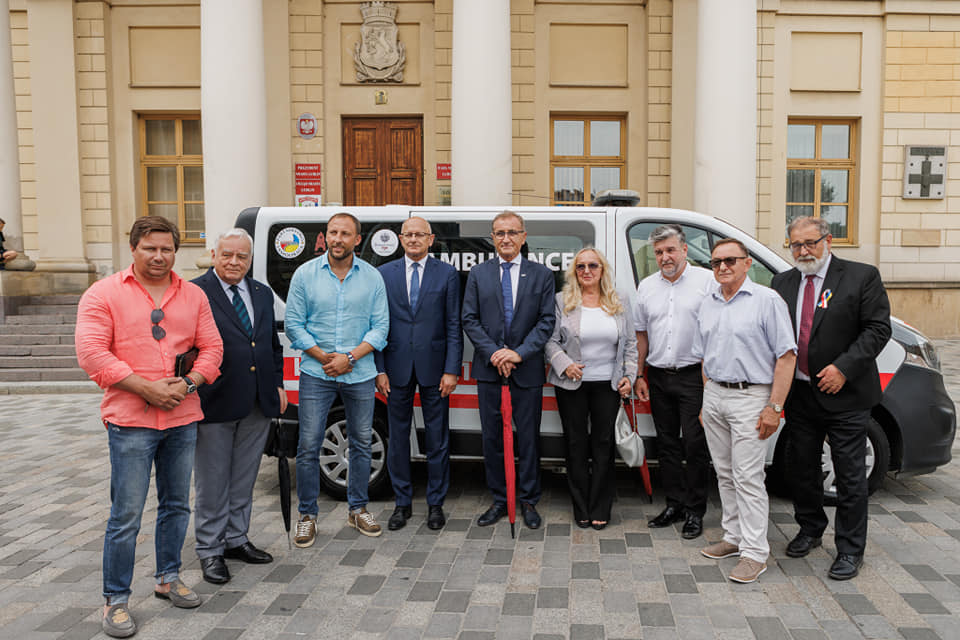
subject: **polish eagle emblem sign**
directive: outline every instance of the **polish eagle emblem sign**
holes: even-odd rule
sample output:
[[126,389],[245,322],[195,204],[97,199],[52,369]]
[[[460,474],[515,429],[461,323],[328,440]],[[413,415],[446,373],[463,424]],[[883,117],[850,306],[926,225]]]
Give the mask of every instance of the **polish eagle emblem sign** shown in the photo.
[[363,17],[361,28],[361,41],[355,44],[354,57],[357,82],[402,82],[405,63],[405,47],[399,40],[399,34],[396,22],[397,6],[393,3],[376,0],[363,3],[360,10]]

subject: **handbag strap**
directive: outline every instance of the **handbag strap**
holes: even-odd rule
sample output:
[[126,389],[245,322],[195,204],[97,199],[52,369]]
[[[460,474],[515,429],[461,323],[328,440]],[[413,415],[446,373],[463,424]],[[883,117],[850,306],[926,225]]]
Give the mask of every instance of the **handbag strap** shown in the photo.
[[636,416],[636,405],[632,392],[629,396],[621,398],[622,405],[630,423],[633,432],[637,434],[638,430]]

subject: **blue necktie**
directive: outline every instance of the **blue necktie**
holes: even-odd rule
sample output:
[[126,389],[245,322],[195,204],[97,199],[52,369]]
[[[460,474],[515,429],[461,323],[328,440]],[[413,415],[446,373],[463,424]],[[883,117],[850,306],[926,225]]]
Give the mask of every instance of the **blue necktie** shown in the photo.
[[231,285],[230,288],[232,295],[232,304],[239,318],[241,324],[248,337],[253,337],[253,330],[246,306],[239,293],[239,288],[235,285]]
[[514,263],[504,262],[502,264],[503,272],[501,282],[504,311],[505,340],[510,331],[513,313],[513,301],[512,282],[510,274],[510,270]]
[[415,261],[412,265],[413,271],[411,277],[409,291],[409,300],[411,308],[415,308],[418,298],[420,286],[419,270],[420,264]]

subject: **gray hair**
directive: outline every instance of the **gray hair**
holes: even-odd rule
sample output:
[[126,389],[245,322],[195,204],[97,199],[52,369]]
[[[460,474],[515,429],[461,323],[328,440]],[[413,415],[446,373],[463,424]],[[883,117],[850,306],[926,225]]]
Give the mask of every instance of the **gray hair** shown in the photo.
[[796,217],[791,221],[787,228],[787,238],[791,235],[793,230],[800,227],[809,225],[815,227],[821,235],[827,235],[830,231],[828,222],[822,218],[809,216]]
[[525,226],[524,219],[517,213],[511,210],[505,210],[495,216],[491,222],[491,230],[496,222],[502,219],[509,218],[514,218],[519,221],[522,230],[525,230]]
[[244,238],[249,242],[251,256],[253,251],[253,239],[246,230],[239,228],[233,228],[229,230],[222,232],[216,236],[215,249],[219,250],[220,245],[222,240],[233,238]]
[[676,224],[665,224],[654,229],[649,236],[649,243],[655,244],[673,237],[677,237],[681,245],[686,244],[685,234],[680,225]]

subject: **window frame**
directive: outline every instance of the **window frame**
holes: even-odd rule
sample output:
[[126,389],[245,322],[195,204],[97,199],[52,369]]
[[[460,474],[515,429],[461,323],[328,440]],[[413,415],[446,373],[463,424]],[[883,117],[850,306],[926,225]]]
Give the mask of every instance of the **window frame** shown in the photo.
[[[177,224],[181,234],[181,244],[201,246],[205,244],[205,230],[201,230],[201,237],[188,237],[186,233],[186,205],[199,204],[204,206],[204,222],[206,213],[205,200],[185,200],[184,167],[203,167],[203,154],[183,154],[183,121],[200,121],[201,117],[199,113],[156,114],[138,113],[138,123],[140,178],[141,183],[140,194],[140,217],[150,215],[148,207],[152,204],[177,204]],[[174,120],[175,143],[173,155],[147,155],[146,122],[158,120]],[[176,202],[168,200],[149,200],[148,181],[148,168],[171,167],[176,168],[177,196]]]
[[[590,168],[618,168],[620,172],[620,189],[625,188],[627,167],[626,156],[626,143],[627,117],[625,113],[602,113],[576,112],[570,113],[561,112],[550,114],[549,130],[550,144],[550,163],[549,168],[550,206],[590,206],[592,201],[590,194]],[[620,156],[590,156],[590,121],[614,121],[620,123],[620,141],[619,146]],[[584,156],[559,156],[554,154],[555,136],[555,122],[559,121],[581,121],[584,125],[584,135],[583,142]],[[557,201],[555,189],[555,169],[564,167],[584,169],[584,201]]]
[[[786,180],[790,170],[814,170],[814,202],[797,202],[787,200],[785,183],[784,224],[788,227],[787,206],[813,206],[813,217],[821,218],[822,206],[838,205],[847,207],[847,237],[833,237],[834,244],[845,246],[855,246],[857,242],[858,219],[857,202],[859,139],[859,118],[789,117],[787,121],[787,149],[789,149],[789,125],[815,125],[815,147],[814,158],[786,158],[786,171],[784,175]],[[849,125],[848,157],[844,159],[822,159],[822,129],[824,125]],[[822,195],[821,172],[825,170],[848,170],[847,201],[823,203],[821,199]],[[784,248],[790,243],[785,239]]]

